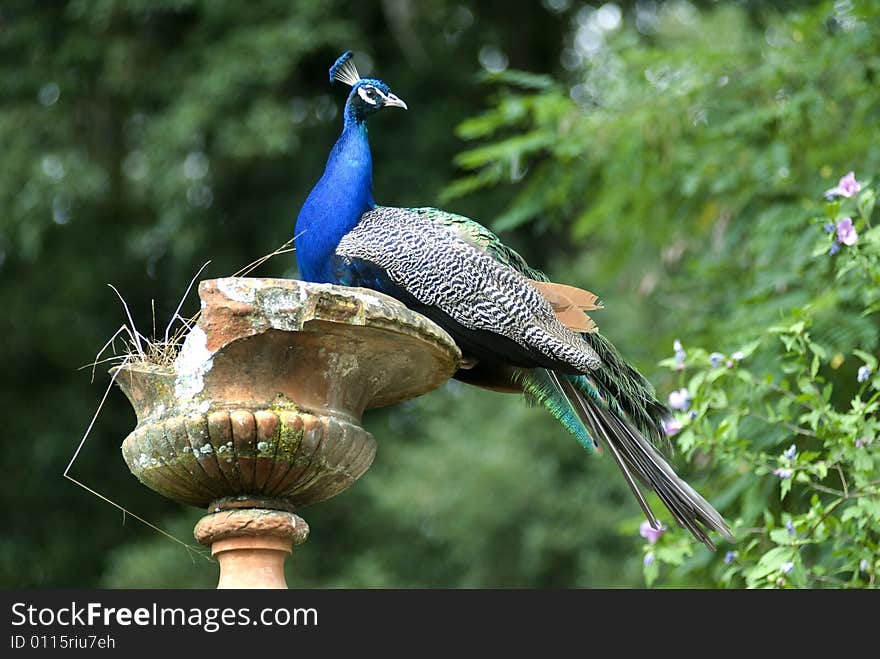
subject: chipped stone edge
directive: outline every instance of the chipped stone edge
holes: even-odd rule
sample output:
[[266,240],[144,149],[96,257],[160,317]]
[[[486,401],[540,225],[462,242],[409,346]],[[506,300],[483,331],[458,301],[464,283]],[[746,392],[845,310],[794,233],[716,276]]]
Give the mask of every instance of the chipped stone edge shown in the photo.
[[[277,278],[225,277],[200,282],[200,293],[203,286],[214,285],[220,293],[232,300],[255,306],[264,313],[268,328],[289,331],[301,331],[307,322],[320,321],[381,328],[393,331],[407,331],[451,355],[457,364],[462,358],[460,350],[448,333],[431,320],[411,310],[394,298],[371,289],[306,282],[300,280]],[[359,303],[358,313],[343,321],[330,314],[322,314],[320,308],[321,292]],[[274,300],[268,299],[274,291],[284,291]]]

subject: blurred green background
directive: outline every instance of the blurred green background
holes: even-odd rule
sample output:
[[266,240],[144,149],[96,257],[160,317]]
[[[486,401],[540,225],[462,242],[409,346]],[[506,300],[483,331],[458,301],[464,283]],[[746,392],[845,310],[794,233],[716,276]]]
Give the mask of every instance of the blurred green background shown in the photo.
[[[854,317],[840,324],[834,315],[847,302],[809,261],[813,237],[803,234],[803,220],[847,170],[866,177],[880,167],[880,34],[877,2],[640,2],[400,0],[356,1],[80,0],[46,3],[7,0],[0,7],[0,321],[4,432],[2,453],[4,532],[0,538],[0,587],[212,587],[218,569],[61,477],[107,386],[106,364],[91,383],[88,365],[126,317],[108,282],[121,290],[142,333],[151,333],[153,300],[160,335],[199,266],[211,260],[202,278],[229,275],[290,239],[298,209],[318,177],[340,128],[345,89],[328,85],[327,68],[343,50],[354,49],[361,74],[383,78],[409,105],[409,111],[381,113],[370,122],[376,200],[391,206],[437,205],[487,223],[551,277],[598,292],[607,306],[595,316],[603,332],[654,382],[663,399],[676,384],[656,366],[677,339],[724,351],[736,350],[740,338],[827,284],[831,298],[815,330],[836,348],[877,348],[877,320]],[[451,383],[415,401],[365,415],[380,448],[373,466],[349,492],[302,511],[312,535],[287,563],[292,587],[634,587],[642,586],[641,514],[610,458],[587,456],[549,416],[516,398]],[[200,511],[167,501],[138,484],[123,462],[118,446],[134,425],[134,413],[120,391],[113,390],[71,471],[72,476],[188,543]],[[296,277],[295,258],[290,254],[268,260],[254,275]],[[682,474],[725,510],[708,474],[683,464]],[[710,586],[700,572],[681,571],[662,582],[668,586]],[[182,314],[198,308],[191,294]]]

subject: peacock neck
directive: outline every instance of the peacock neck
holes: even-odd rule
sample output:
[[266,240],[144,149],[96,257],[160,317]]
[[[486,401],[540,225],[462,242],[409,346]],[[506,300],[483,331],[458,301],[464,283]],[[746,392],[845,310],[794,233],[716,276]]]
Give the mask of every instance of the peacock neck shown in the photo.
[[331,152],[323,175],[307,198],[298,216],[295,232],[295,246],[300,275],[304,280],[334,284],[336,277],[333,271],[333,254],[341,238],[357,224],[363,213],[375,207],[372,195],[372,160],[365,122],[346,112],[343,130]]

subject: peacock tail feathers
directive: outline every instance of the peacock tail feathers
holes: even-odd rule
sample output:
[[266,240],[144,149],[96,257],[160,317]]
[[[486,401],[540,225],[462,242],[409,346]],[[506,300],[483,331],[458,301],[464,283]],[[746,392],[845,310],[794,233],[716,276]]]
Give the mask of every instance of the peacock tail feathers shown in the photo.
[[648,380],[622,357],[614,345],[599,333],[584,335],[585,339],[591,346],[603,362],[603,369],[593,374],[608,394],[617,401],[625,414],[635,425],[651,439],[660,440],[664,437],[663,421],[670,416],[669,410],[656,397],[655,390]]
[[553,380],[549,371],[545,369],[515,369],[511,375],[511,380],[520,386],[527,402],[530,404],[543,407],[573,435],[583,448],[592,454],[598,447],[598,443],[581,421],[576,411],[565,396],[561,394]]
[[678,524],[689,531],[712,551],[714,546],[706,530],[715,530],[732,542],[733,537],[725,521],[708,502],[676,474],[661,454],[619,407],[614,399],[603,393],[600,385],[587,376],[567,376],[543,369],[532,369],[527,371],[519,370],[513,376],[521,385],[528,399],[543,406],[590,452],[603,443],[615,461],[647,518],[655,528],[660,528],[660,524],[640,489],[639,483],[654,491],[673,516]]

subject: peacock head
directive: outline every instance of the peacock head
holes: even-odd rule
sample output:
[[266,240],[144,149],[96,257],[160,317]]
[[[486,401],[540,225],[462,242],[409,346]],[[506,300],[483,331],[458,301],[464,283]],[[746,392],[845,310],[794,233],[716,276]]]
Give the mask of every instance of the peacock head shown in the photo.
[[346,119],[350,117],[361,122],[383,107],[399,107],[407,110],[407,104],[401,99],[392,93],[388,85],[381,80],[368,78],[361,78],[352,60],[353,55],[352,51],[348,51],[339,57],[329,71],[330,83],[337,81],[350,85],[352,89],[347,101],[345,111]]

